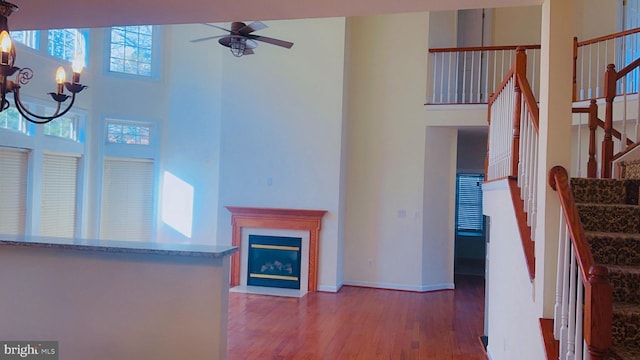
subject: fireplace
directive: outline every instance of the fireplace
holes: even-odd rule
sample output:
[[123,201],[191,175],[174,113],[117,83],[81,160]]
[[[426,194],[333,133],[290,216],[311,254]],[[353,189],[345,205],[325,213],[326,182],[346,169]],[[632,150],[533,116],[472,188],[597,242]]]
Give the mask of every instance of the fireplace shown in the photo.
[[[232,245],[238,247],[239,251],[231,257],[230,287],[246,287],[248,275],[248,235],[259,235],[302,238],[300,258],[301,258],[299,292],[301,297],[308,292],[317,291],[318,277],[318,261],[321,221],[326,212],[325,210],[258,208],[226,206],[232,215],[231,221],[232,225]],[[268,287],[268,289],[278,289]]]
[[301,238],[277,236],[249,235],[248,244],[248,258],[247,285],[285,288],[300,289],[301,265]]

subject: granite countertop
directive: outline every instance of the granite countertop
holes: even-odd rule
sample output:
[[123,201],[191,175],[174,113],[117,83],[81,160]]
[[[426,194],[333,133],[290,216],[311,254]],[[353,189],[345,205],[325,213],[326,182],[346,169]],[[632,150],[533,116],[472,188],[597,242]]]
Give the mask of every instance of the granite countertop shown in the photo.
[[43,248],[51,248],[77,250],[98,252],[121,253],[150,254],[217,258],[235,253],[238,249],[232,246],[225,246],[194,244],[158,243],[156,242],[126,241],[83,239],[66,238],[20,235],[8,235],[4,234],[0,236],[0,245],[19,246]]

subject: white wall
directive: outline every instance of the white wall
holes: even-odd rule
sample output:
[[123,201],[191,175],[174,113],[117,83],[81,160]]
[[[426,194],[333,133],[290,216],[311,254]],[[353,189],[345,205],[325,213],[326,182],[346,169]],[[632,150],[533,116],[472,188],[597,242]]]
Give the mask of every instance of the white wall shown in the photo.
[[343,100],[345,29],[345,18],[282,21],[275,23],[267,30],[261,31],[267,36],[284,39],[296,43],[290,50],[260,43],[255,55],[235,58],[226,50],[222,57],[221,131],[222,135],[218,220],[218,244],[231,244],[230,214],[223,206],[239,206],[314,209],[327,210],[321,231],[319,261],[319,290],[335,291],[340,285],[338,254],[342,251],[339,247],[340,189],[341,176]]
[[507,7],[494,9],[493,18],[493,45],[523,45],[540,44],[541,16],[541,6],[530,6],[528,7]]
[[[349,104],[348,123],[347,196],[345,226],[345,283],[359,285],[418,290],[424,290],[430,286],[450,283],[450,278],[441,274],[447,272],[446,266],[434,272],[427,282],[423,278],[423,264],[436,261],[442,254],[430,251],[428,258],[423,257],[424,237],[423,223],[425,176],[425,114],[422,105],[426,91],[426,64],[424,60],[427,50],[429,15],[424,13],[349,18],[351,31],[348,43],[351,49],[348,100]],[[398,32],[414,35],[397,37]],[[447,223],[438,225],[446,231]]]
[[166,171],[193,186],[193,220],[191,237],[186,236],[161,221],[163,206],[172,206],[160,198],[160,213],[158,229],[158,241],[216,244],[218,200],[218,185],[220,158],[221,116],[222,70],[222,59],[226,49],[222,47],[214,39],[208,42],[192,43],[188,40],[209,36],[218,32],[211,28],[199,24],[189,25],[169,26],[165,28],[165,44],[171,50],[164,53],[165,67],[171,70],[165,73],[169,103],[167,117],[163,127],[162,166],[162,174]]
[[456,165],[458,173],[484,173],[485,161],[487,149],[487,141],[488,137],[487,128],[482,129],[466,130],[459,128],[457,136],[457,142],[458,144]]
[[456,178],[457,138],[457,129],[453,127],[427,127],[425,144],[423,214],[424,228],[422,250],[422,285],[427,289],[453,288],[454,245]]
[[487,302],[488,336],[489,340],[488,351],[492,360],[509,360],[513,359],[530,360],[545,359],[543,344],[538,323],[539,314],[534,301],[534,287],[529,279],[510,193],[506,180],[502,180],[483,185],[483,198],[484,214],[490,217],[490,229],[491,241],[488,245],[488,280]]

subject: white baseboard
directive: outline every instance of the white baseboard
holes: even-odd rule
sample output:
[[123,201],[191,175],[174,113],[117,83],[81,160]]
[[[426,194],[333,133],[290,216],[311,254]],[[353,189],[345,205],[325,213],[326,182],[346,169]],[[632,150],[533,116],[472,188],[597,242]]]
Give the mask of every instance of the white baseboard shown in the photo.
[[486,351],[487,353],[487,357],[488,355],[489,360],[493,360],[493,356],[492,355],[489,347],[487,347]]
[[376,288],[407,291],[424,292],[443,290],[450,290],[455,288],[455,285],[452,283],[438,284],[432,285],[409,285],[405,284],[383,283],[372,282],[356,281],[344,281],[344,285]]
[[317,290],[321,292],[329,292],[336,293],[341,289],[344,284],[343,281],[335,286],[319,285],[317,286]]

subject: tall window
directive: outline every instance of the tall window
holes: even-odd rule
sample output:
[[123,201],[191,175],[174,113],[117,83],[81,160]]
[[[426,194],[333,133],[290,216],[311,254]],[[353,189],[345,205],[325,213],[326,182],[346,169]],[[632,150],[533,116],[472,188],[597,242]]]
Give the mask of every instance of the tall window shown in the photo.
[[87,30],[71,29],[56,29],[48,31],[48,53],[51,55],[67,61],[73,61],[79,53],[81,54],[84,61],[86,56],[86,43],[85,38],[87,34]]
[[100,238],[114,240],[127,240],[150,241],[151,236],[153,213],[154,167],[154,161],[129,159],[107,158],[104,162]]
[[28,132],[28,127],[26,122],[18,111],[13,107],[9,107],[0,113],[0,128],[2,128],[14,131],[25,134],[29,133]]
[[100,238],[114,240],[129,240],[150,241],[153,237],[156,197],[156,160],[158,156],[158,129],[153,122],[135,121],[107,118],[105,122],[104,131],[104,150],[100,228]]
[[15,41],[23,44],[31,48],[38,50],[40,45],[40,31],[36,30],[25,30],[21,31],[10,31],[11,38]]
[[25,230],[26,212],[27,178],[28,151],[5,147],[0,147],[0,182],[0,205],[0,233],[9,234],[24,234]]
[[44,125],[43,129],[45,135],[57,137],[74,141],[78,140],[77,132],[78,124],[79,119],[77,115],[68,115],[55,119],[48,123]]
[[152,71],[153,51],[153,28],[150,24],[140,26],[119,26],[111,28],[110,39],[110,54],[109,71],[149,77],[153,75]]
[[42,170],[42,175],[40,217],[40,235],[46,236],[69,237],[75,237],[76,224],[77,183],[79,158],[78,156],[60,154],[44,154]]
[[108,121],[107,130],[107,142],[117,144],[142,145],[149,145],[150,137],[150,127],[144,124],[128,123],[122,123],[115,121]]
[[456,233],[460,235],[482,235],[484,232],[484,226],[482,208],[482,191],[481,184],[484,180],[483,174],[458,174],[456,182]]

